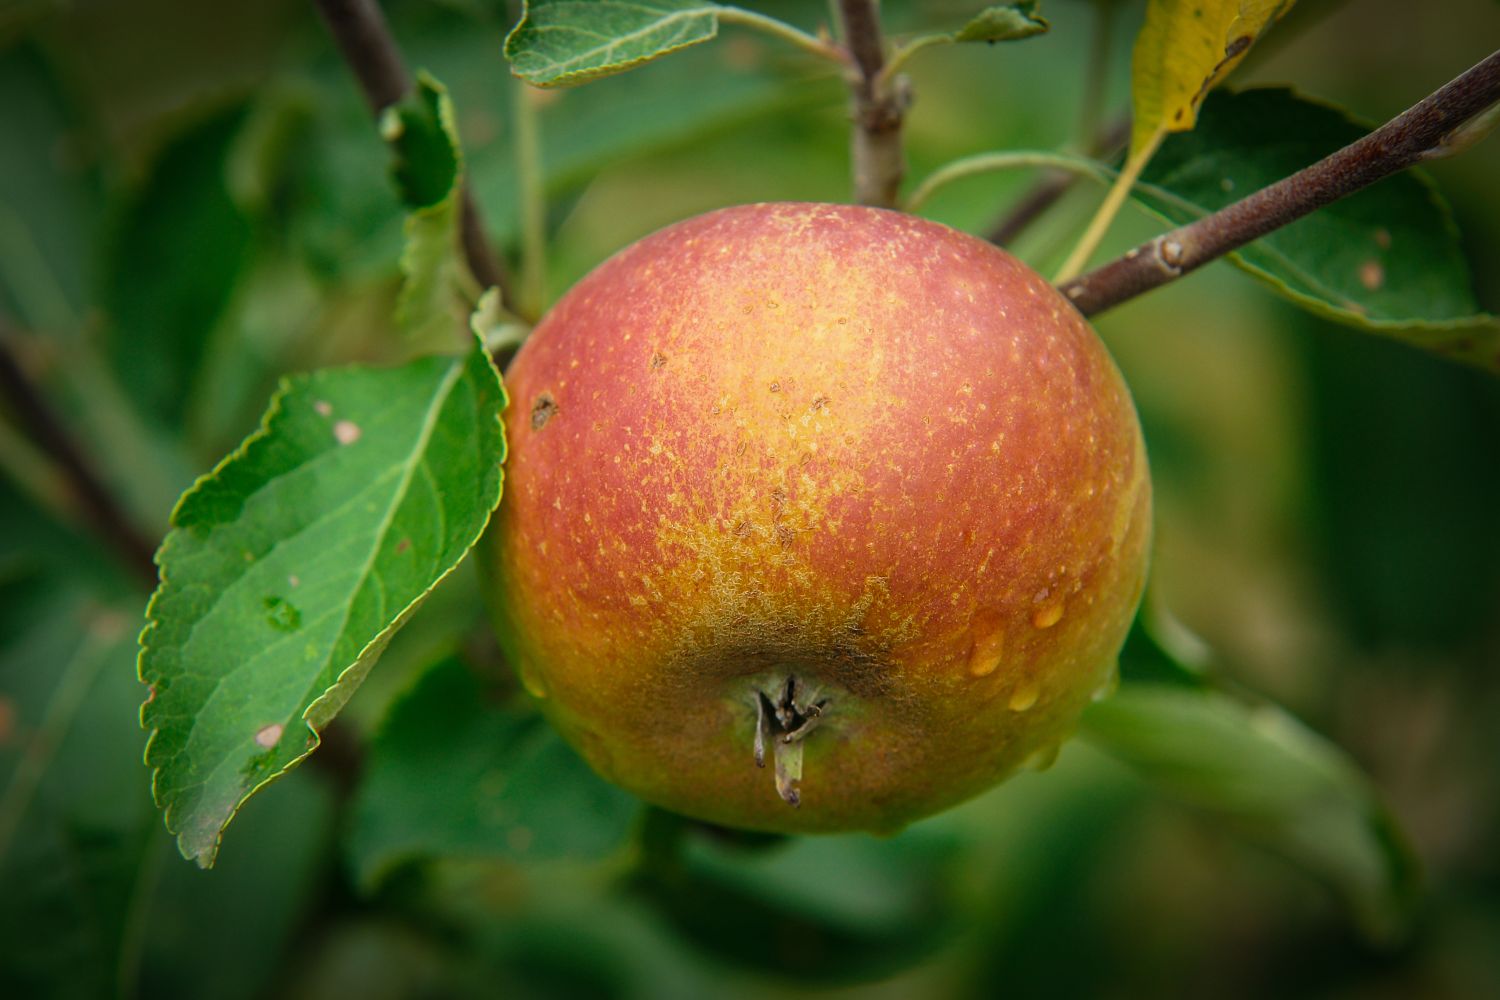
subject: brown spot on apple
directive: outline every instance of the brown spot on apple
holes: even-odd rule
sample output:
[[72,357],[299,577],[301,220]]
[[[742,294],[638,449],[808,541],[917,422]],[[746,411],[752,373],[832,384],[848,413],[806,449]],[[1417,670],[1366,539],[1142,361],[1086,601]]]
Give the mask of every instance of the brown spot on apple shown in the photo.
[[541,430],[557,412],[558,407],[552,395],[547,392],[542,392],[534,400],[530,414],[530,425],[533,431]]

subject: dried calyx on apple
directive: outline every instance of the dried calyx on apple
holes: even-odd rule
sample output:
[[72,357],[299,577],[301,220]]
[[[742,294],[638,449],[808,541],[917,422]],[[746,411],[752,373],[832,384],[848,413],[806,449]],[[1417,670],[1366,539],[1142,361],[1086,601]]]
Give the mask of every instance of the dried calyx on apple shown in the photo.
[[770,831],[890,830],[974,795],[1026,763],[1050,760],[1091,697],[1112,684],[1115,660],[1144,585],[1151,495],[1139,425],[1125,384],[1093,330],[1044,279],[992,244],[897,212],[839,205],[763,204],[724,209],[669,227],[619,252],[578,284],[539,325],[509,370],[507,489],[482,553],[501,643],[549,718],[599,772],[654,804],[720,824]]

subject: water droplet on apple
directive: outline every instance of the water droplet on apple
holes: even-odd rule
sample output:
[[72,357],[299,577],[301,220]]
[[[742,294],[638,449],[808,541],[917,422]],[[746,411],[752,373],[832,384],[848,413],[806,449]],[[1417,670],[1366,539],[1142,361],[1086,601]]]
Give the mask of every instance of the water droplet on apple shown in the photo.
[[1119,689],[1120,679],[1118,664],[1111,666],[1106,677],[1092,693],[1091,698],[1093,702],[1100,702],[1112,696]]
[[1061,742],[1044,746],[1032,752],[1023,762],[1023,767],[1039,772],[1048,770],[1056,761],[1060,752]]
[[1047,629],[1057,624],[1063,616],[1064,608],[1061,600],[1038,607],[1032,614],[1032,624],[1039,629]]
[[526,691],[537,699],[545,699],[549,694],[544,680],[532,661],[523,659],[519,667],[519,673],[522,684]]
[[1011,710],[1017,712],[1025,712],[1036,704],[1040,695],[1040,687],[1035,680],[1025,680],[1012,692],[1008,705]]
[[614,756],[609,744],[600,737],[598,733],[590,729],[585,728],[574,731],[585,757],[600,775],[611,781],[617,781]]
[[996,626],[986,630],[976,623],[968,664],[969,673],[975,677],[983,677],[993,674],[1001,664],[1004,650],[1004,630]]

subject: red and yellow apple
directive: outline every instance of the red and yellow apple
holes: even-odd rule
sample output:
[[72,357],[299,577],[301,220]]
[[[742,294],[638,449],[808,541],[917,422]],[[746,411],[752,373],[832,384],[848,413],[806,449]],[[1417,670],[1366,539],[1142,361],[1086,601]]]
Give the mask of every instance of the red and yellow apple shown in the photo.
[[1107,687],[1144,582],[1151,493],[1138,421],[1125,383],[1092,329],[1044,279],[1006,253],[974,237],[901,213],[843,205],[759,204],[716,211],[669,227],[619,252],[569,291],[537,328],[509,369],[507,490],[481,553],[502,645],[548,716],[597,771],[656,805],[720,824],[769,831],[891,830],[974,795],[1029,761],[1050,759],[1093,694]]

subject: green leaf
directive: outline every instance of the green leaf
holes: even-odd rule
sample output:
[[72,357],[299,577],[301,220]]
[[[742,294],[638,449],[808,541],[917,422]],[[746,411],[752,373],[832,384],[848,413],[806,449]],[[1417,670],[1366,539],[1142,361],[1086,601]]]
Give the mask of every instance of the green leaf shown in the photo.
[[446,88],[428,73],[419,73],[413,92],[400,102],[384,110],[380,126],[382,136],[390,146],[394,156],[391,173],[402,201],[409,208],[419,209],[434,206],[450,197],[457,185],[462,172],[462,156],[452,103]]
[[476,541],[499,498],[505,445],[499,416],[506,400],[498,375],[477,342],[464,359],[426,358],[395,369],[334,368],[287,380],[273,401],[260,431],[181,498],[158,558],[163,573],[142,636],[140,678],[152,688],[142,712],[155,796],[185,856],[211,866],[224,827],[249,795],[306,757],[395,631]]
[[[1407,171],[1333,203],[1234,252],[1232,261],[1295,303],[1318,314],[1493,370],[1500,370],[1500,322],[1477,307],[1467,266],[1449,210],[1429,182],[1419,175]],[[1337,109],[1278,87],[1210,94],[1197,130],[1167,140],[1144,174],[1134,196],[1168,222],[1189,223],[1309,165],[1366,134],[1366,129]]]
[[1090,742],[1129,765],[1168,794],[1211,813],[1243,834],[1313,872],[1341,892],[1368,933],[1381,938],[1399,930],[1411,913],[1416,881],[1415,860],[1368,780],[1345,753],[1272,704],[1250,707],[1218,692],[1146,683],[1124,685],[1115,696],[1088,708],[1081,731]]
[[368,768],[355,800],[349,850],[361,883],[371,887],[401,862],[424,857],[525,861],[601,859],[619,851],[629,838],[640,812],[640,801],[600,779],[530,706],[489,697],[471,670],[458,660],[445,660],[428,671],[410,691],[392,705],[371,746]]
[[505,41],[505,51],[514,73],[537,87],[573,84],[620,72],[660,56],[716,37],[720,5],[694,0],[526,0],[522,18]]
[[950,36],[953,42],[996,42],[1022,39],[1048,31],[1050,27],[1049,22],[1036,14],[1037,0],[1021,0],[1015,3],[995,6],[984,9],[959,30]]
[[459,245],[459,210],[456,195],[433,206],[408,213],[403,228],[405,243],[400,259],[403,280],[396,304],[396,321],[404,333],[418,345],[438,349],[451,342],[464,323],[462,301],[457,293],[464,266]]
[[455,330],[462,329],[461,303],[456,293],[464,270],[460,245],[460,197],[463,160],[452,102],[444,85],[422,72],[411,96],[385,111],[380,130],[396,155],[391,172],[401,198],[409,209],[403,228],[405,243],[400,260],[403,282],[396,306],[396,319],[402,330],[418,344],[439,348],[452,341]]

